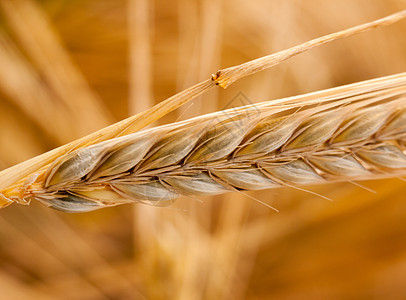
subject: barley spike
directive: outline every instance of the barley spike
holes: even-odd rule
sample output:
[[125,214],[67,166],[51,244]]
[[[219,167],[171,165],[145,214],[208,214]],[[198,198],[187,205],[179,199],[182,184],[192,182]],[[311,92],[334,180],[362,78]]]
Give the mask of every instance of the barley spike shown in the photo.
[[171,204],[179,195],[196,196],[206,196],[235,191],[257,190],[285,186],[299,186],[332,182],[374,179],[406,175],[406,73],[391,76],[305,95],[222,111],[180,122],[148,129],[83,148],[62,156],[49,166],[46,172],[27,182],[19,198],[29,201],[35,199],[53,208],[69,212],[81,212],[134,201],[158,206]]

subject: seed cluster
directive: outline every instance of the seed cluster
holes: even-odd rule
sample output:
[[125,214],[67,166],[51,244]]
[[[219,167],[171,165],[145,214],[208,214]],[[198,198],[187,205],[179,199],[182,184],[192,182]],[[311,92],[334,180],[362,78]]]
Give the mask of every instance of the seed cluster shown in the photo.
[[297,186],[339,181],[382,178],[406,172],[406,90],[395,86],[371,91],[362,90],[337,99],[333,97],[327,101],[287,101],[276,104],[270,102],[223,111],[189,120],[146,130],[83,148],[61,157],[50,166],[40,182],[42,188],[26,188],[27,197],[38,200],[53,208],[69,212],[82,212],[133,201],[155,205],[169,205],[180,195],[195,196],[209,196],[237,190],[257,190],[285,186]]

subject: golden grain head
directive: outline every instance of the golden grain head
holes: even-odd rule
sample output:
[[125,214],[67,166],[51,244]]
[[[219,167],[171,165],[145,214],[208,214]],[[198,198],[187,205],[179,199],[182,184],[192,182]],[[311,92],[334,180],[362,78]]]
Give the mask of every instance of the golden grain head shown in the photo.
[[[399,76],[383,78],[366,91],[363,83],[348,96],[347,91],[351,86],[335,89],[335,93],[327,92],[332,99],[343,93],[347,96],[336,102],[328,98],[314,106],[318,99],[307,105],[288,104],[291,99],[286,100],[286,105],[277,109],[270,103],[259,104],[255,115],[249,112],[250,107],[229,111],[225,111],[135,133],[80,149],[60,158],[48,168],[44,177],[39,177],[33,189],[28,188],[23,198],[36,199],[53,207],[65,211],[82,211],[134,201],[155,205],[169,205],[180,195],[195,196],[209,196],[237,190],[257,190],[285,186],[298,186],[350,180],[379,178],[406,173],[406,161],[404,139],[406,130],[405,117],[406,74],[402,74],[403,82],[398,80]],[[79,207],[82,199],[83,207]]]

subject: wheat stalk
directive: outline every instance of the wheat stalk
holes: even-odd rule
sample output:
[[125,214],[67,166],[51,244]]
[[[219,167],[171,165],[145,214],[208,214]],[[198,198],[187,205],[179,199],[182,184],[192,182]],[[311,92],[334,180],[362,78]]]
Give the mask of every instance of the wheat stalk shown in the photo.
[[194,86],[172,97],[151,109],[9,169],[0,172],[0,201],[4,205],[14,202],[25,203],[35,199],[55,208],[66,211],[84,211],[131,201],[139,201],[156,205],[170,202],[180,194],[193,195],[211,195],[234,190],[252,190],[287,185],[296,185],[327,182],[334,180],[366,179],[396,176],[404,171],[403,158],[404,100],[405,74],[401,74],[315,93],[207,115],[186,121],[131,134],[216,85],[224,87],[243,77],[264,69],[321,44],[380,26],[387,25],[406,17],[406,10],[388,17],[316,39],[290,49],[237,66],[218,71],[212,78]]
[[240,190],[257,190],[283,186],[295,186],[342,181],[402,176],[406,174],[406,73],[396,75],[301,96],[222,111],[181,122],[154,128],[110,140],[77,150],[56,160],[47,170],[45,174],[27,181],[15,201],[36,199],[51,207],[69,212],[86,211],[132,201],[137,201],[154,205],[167,205],[180,195],[205,196]]

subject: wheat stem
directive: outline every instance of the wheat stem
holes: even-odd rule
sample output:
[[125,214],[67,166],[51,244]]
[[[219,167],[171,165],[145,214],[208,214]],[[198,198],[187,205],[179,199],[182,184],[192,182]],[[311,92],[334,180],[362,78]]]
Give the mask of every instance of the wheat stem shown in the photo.
[[213,80],[219,85],[224,88],[228,87],[229,85],[242,78],[247,76],[269,68],[280,63],[285,60],[311,49],[329,42],[354,35],[375,28],[392,24],[406,17],[406,10],[404,10],[377,20],[347,29],[314,39],[280,52],[259,58],[240,65],[231,67],[217,71],[217,73],[212,75]]

